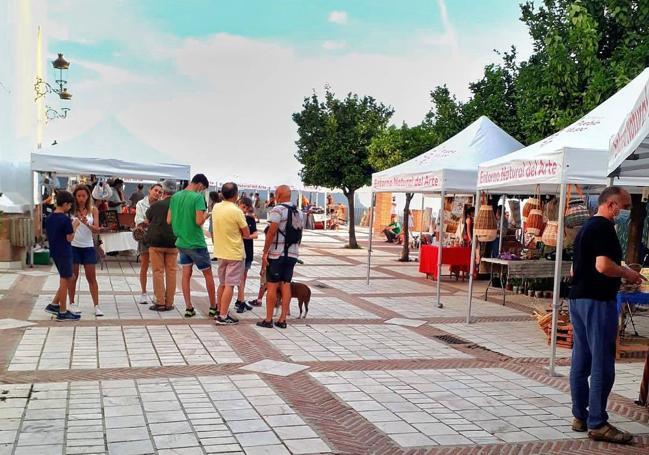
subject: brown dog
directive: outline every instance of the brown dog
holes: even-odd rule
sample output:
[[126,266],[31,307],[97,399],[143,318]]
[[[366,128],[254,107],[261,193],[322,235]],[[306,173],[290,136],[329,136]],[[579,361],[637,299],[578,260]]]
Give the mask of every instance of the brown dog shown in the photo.
[[[298,318],[306,318],[308,313],[310,300],[311,296],[311,291],[309,287],[305,284],[301,283],[291,282],[291,299],[295,298],[297,299],[300,312]],[[277,292],[277,296],[276,305],[274,311],[276,316],[281,306],[281,291],[279,288]],[[290,315],[290,303],[289,306],[289,310],[288,315]],[[302,314],[304,306],[304,316]]]

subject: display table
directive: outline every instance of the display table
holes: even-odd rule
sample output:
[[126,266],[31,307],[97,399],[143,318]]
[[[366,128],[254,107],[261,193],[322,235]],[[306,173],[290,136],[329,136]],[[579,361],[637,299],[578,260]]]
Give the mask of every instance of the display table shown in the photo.
[[[523,280],[541,278],[550,278],[554,277],[554,272],[555,262],[547,259],[529,260],[508,260],[496,258],[481,258],[482,262],[489,264],[490,268],[490,276],[488,285],[485,291],[485,300],[487,300],[489,289],[493,287],[493,279],[497,274],[500,278],[500,281],[503,299],[502,303],[505,305],[506,297],[505,287],[506,281],[512,278],[519,278]],[[562,267],[561,274],[563,278],[569,277],[572,264],[570,261],[562,261]],[[499,270],[495,273],[494,268]],[[503,275],[506,279],[502,279]]]
[[106,253],[122,251],[138,251],[138,242],[133,237],[133,233],[130,231],[122,231],[120,232],[105,232],[98,235],[103,244],[102,245],[103,249]]
[[[442,254],[442,264],[459,267],[460,271],[465,274],[469,272],[471,253],[471,247],[443,247]],[[419,271],[431,276],[437,280],[438,257],[439,245],[421,245],[419,261]]]
[[313,216],[314,225],[314,229],[326,229],[331,226],[329,226],[331,222],[331,216],[324,214],[320,214],[314,213]]

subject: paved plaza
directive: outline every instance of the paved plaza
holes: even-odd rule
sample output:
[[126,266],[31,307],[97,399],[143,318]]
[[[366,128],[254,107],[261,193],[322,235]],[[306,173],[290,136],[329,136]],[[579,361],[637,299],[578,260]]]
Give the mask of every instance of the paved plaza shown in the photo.
[[[139,265],[132,256],[110,257],[98,271],[102,317],[95,317],[85,279],[80,278],[77,301],[83,317],[78,323],[59,323],[43,310],[59,284],[55,268],[43,266],[17,273],[0,273],[0,448],[0,455],[97,454],[123,455],[266,454],[373,454],[530,453],[534,454],[597,453],[649,453],[649,411],[635,404],[644,363],[637,360],[618,361],[616,383],[608,406],[612,423],[637,434],[633,447],[619,447],[593,442],[572,430],[568,380],[570,349],[558,349],[558,377],[547,376],[548,345],[532,314],[534,307],[548,302],[510,296],[504,307],[498,295],[486,302],[478,289],[473,306],[474,324],[466,325],[466,282],[444,278],[441,288],[442,309],[435,306],[435,281],[426,280],[418,271],[416,262],[398,263],[399,248],[379,241],[372,256],[371,283],[365,284],[367,250],[345,250],[346,232],[305,232],[301,264],[296,267],[295,280],[310,285],[312,298],[307,319],[298,319],[298,305],[293,301],[287,330],[258,328],[253,324],[265,315],[264,306],[242,314],[238,326],[219,327],[208,316],[208,298],[201,274],[195,273],[191,286],[197,317],[185,320],[182,296],[177,291],[174,311],[157,313],[137,303]],[[258,256],[246,287],[246,299],[256,298],[259,282]],[[638,330],[647,336],[645,318],[638,318]],[[369,235],[362,229],[357,236],[365,246]],[[256,241],[256,251],[259,255],[263,238]]]

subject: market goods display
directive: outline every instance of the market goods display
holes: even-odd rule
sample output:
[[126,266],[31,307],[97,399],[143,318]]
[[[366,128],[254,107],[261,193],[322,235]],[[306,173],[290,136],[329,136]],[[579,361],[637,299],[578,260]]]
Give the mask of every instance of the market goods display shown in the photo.
[[497,230],[498,230],[496,218],[492,207],[483,201],[478,211],[475,222],[474,231],[475,229],[475,234],[480,242],[489,242],[495,240],[497,236]]
[[529,198],[525,203],[524,207],[523,208],[523,221],[527,220],[532,210],[540,210],[541,208],[541,202],[540,198],[534,197],[533,198]]
[[568,190],[567,200],[569,200],[565,215],[565,223],[566,227],[572,228],[581,226],[587,222],[591,215],[588,209],[585,197],[583,193],[578,185],[574,185],[575,189],[579,196],[571,200],[570,197],[571,189],[572,185],[568,185]]
[[520,201],[515,199],[509,199],[507,202],[509,206],[510,215],[509,224],[510,228],[517,228],[521,227],[522,223],[521,216]]
[[557,247],[558,227],[558,221],[548,221],[543,231],[541,239],[544,244],[551,247]]
[[525,233],[533,235],[540,236],[542,232],[544,223],[542,210],[538,209],[532,209],[529,213],[526,222]]
[[558,198],[554,197],[549,200],[545,206],[545,216],[548,221],[557,221],[559,213],[559,203]]

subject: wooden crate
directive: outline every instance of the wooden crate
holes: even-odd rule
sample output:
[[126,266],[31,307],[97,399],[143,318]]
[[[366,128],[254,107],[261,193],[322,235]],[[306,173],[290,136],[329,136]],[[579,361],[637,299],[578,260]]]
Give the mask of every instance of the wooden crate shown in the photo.
[[[560,323],[557,328],[556,343],[558,347],[572,348],[573,344],[573,330],[571,324]],[[551,327],[547,327],[545,330],[546,332],[548,345],[552,344],[551,343]]]

